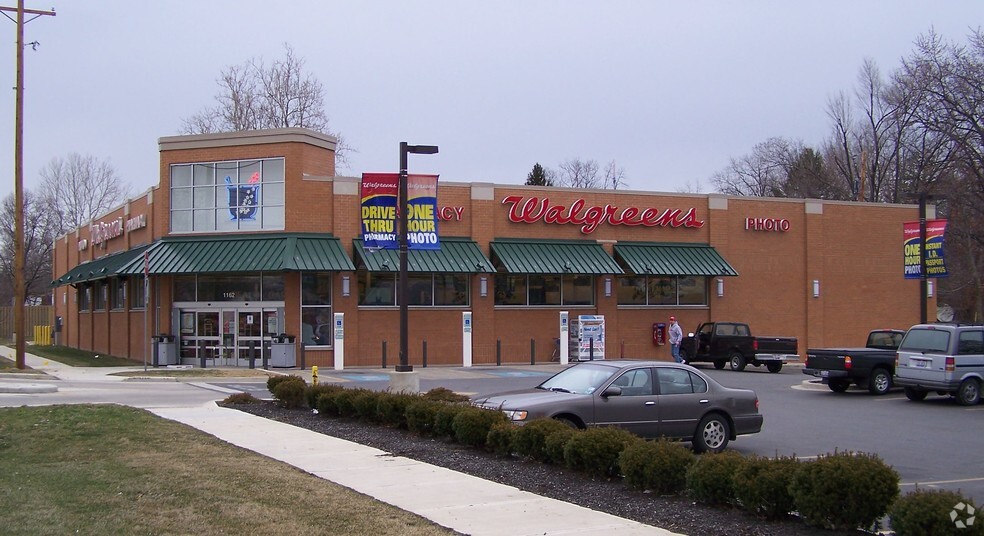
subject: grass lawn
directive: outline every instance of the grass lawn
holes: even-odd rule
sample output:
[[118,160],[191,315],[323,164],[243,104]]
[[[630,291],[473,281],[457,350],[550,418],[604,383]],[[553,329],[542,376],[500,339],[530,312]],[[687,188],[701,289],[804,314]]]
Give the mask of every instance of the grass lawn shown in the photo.
[[268,534],[272,535],[339,534],[447,535],[456,534],[425,519],[298,470],[293,467],[228,444],[179,423],[168,421],[143,410],[113,405],[76,405],[64,406],[0,408],[0,532],[6,535],[65,534]]
[[88,367],[108,367],[137,366],[143,364],[127,359],[61,346],[50,346],[26,345],[25,352],[71,366]]

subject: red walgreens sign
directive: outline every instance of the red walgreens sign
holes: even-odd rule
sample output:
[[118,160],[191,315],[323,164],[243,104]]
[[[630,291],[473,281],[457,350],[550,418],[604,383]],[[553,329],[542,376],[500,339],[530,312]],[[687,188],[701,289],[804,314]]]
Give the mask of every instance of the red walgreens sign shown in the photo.
[[695,208],[691,208],[685,211],[681,209],[667,209],[628,207],[621,209],[613,205],[595,206],[586,206],[585,199],[577,199],[569,207],[557,204],[551,204],[549,198],[530,197],[524,201],[524,196],[506,196],[501,203],[510,206],[508,218],[511,222],[532,224],[541,221],[545,223],[562,225],[569,224],[580,225],[582,234],[591,234],[600,224],[657,227],[679,227],[698,228],[703,227],[704,221],[697,219]]

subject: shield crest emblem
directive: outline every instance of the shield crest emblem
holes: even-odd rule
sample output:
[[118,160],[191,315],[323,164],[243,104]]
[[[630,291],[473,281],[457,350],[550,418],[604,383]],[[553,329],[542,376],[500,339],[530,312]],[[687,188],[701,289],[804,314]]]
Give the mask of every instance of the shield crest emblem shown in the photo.
[[260,180],[258,172],[254,172],[247,184],[233,184],[230,176],[225,177],[228,195],[228,203],[231,220],[237,220],[244,221],[255,220],[256,213],[260,200]]

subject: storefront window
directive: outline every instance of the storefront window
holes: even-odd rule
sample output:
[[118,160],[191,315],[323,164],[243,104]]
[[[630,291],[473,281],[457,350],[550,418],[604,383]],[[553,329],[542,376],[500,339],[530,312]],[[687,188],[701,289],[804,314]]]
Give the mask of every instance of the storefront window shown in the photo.
[[302,273],[301,278],[302,305],[301,310],[301,340],[304,344],[312,346],[328,346],[332,344],[332,323],[333,315],[331,306],[332,300],[332,274],[325,272],[320,273]]
[[231,301],[239,302],[248,301],[259,301],[261,297],[261,283],[259,275],[239,274],[203,274],[198,277],[198,301],[208,301],[212,302]]
[[285,191],[283,158],[172,165],[171,170],[171,232],[194,232],[280,230],[285,229],[284,206]]
[[127,283],[125,279],[118,278],[112,280],[111,287],[111,309],[118,310],[124,309],[126,305],[126,297]]
[[78,306],[80,311],[89,311],[91,306],[91,286],[86,284],[76,288]]
[[617,293],[618,305],[707,305],[707,290],[708,278],[704,276],[630,276],[617,276]]
[[96,281],[93,285],[93,296],[94,300],[93,305],[93,311],[103,311],[106,309],[107,299],[107,286],[101,281]]
[[495,280],[495,305],[519,305],[542,306],[579,305],[592,305],[594,301],[594,276],[588,275],[544,275],[540,274],[524,275],[497,274]]
[[192,302],[197,301],[196,286],[196,276],[192,275],[179,275],[174,277],[174,301],[181,302]]
[[[469,274],[413,273],[407,275],[408,287],[408,306],[465,306],[469,304]],[[393,306],[399,304],[399,298],[396,291],[398,287],[397,274],[383,274],[360,271],[357,275],[359,287],[359,306]]]
[[262,274],[262,287],[261,292],[263,301],[285,301],[284,284],[284,280],[282,275],[276,274]]
[[130,309],[143,309],[145,306],[145,293],[144,282],[145,280],[143,275],[131,277],[128,281],[130,301]]

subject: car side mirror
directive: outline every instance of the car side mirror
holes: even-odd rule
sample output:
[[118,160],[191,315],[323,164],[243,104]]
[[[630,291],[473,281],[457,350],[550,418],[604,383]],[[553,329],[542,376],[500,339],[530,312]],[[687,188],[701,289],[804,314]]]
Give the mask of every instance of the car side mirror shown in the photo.
[[613,396],[620,396],[622,393],[622,387],[612,385],[607,388],[602,392],[601,397],[605,398]]

